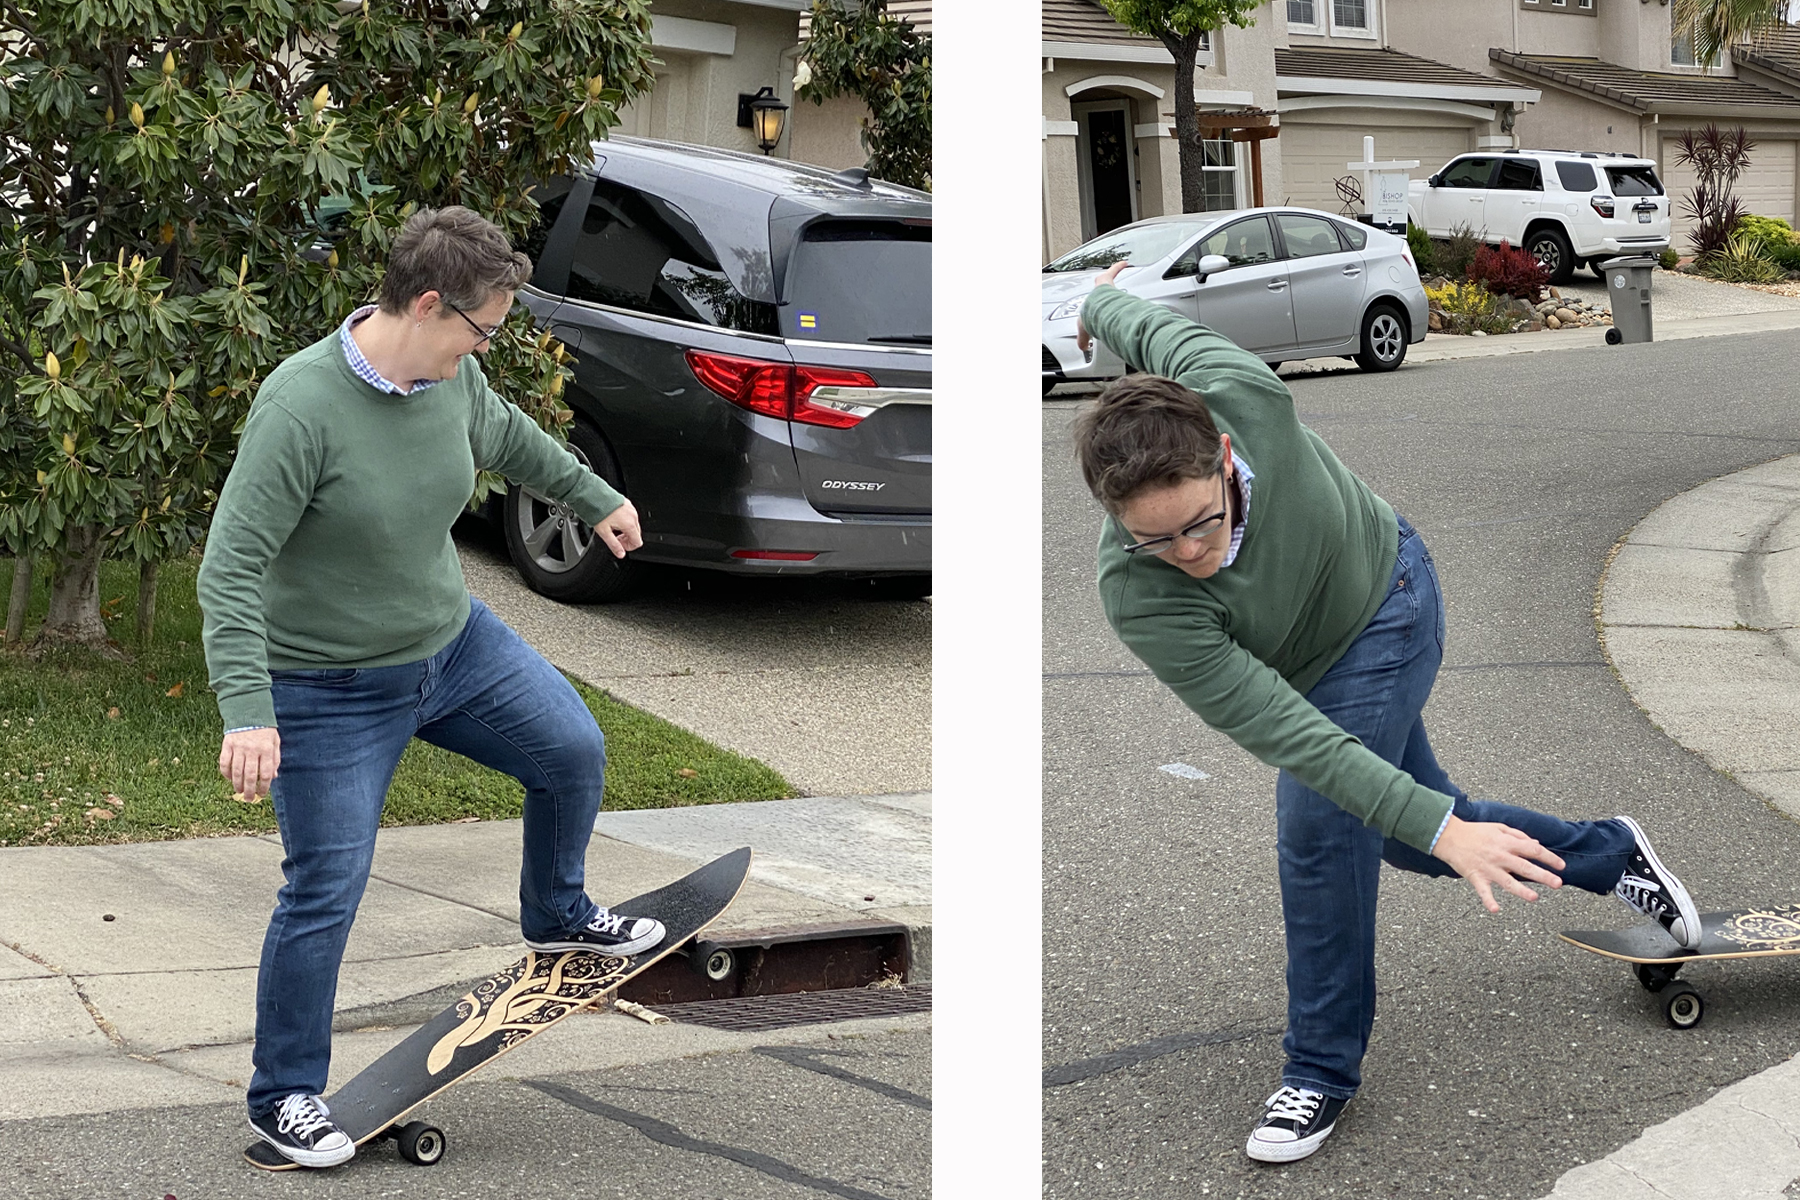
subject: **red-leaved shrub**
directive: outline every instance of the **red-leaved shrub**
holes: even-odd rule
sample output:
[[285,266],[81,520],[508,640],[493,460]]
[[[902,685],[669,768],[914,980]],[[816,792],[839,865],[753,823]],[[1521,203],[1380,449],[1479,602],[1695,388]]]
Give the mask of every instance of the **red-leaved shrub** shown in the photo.
[[1512,247],[1504,240],[1496,247],[1483,245],[1477,252],[1469,268],[1468,277],[1471,281],[1482,283],[1491,294],[1513,296],[1536,302],[1549,284],[1548,273],[1527,251]]

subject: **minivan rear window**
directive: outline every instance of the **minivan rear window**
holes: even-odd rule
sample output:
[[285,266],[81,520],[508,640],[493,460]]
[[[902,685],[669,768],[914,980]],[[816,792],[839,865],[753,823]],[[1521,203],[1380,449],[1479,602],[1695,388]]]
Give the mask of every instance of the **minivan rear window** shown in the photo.
[[1648,196],[1664,194],[1664,190],[1652,167],[1645,165],[1624,167],[1606,167],[1614,196]]
[[1578,162],[1558,161],[1555,165],[1556,172],[1564,190],[1579,193],[1591,193],[1597,188],[1597,177],[1591,164]]
[[808,224],[790,260],[784,296],[779,312],[780,331],[786,338],[902,346],[930,347],[932,338],[931,229],[929,223],[892,220],[825,219]]

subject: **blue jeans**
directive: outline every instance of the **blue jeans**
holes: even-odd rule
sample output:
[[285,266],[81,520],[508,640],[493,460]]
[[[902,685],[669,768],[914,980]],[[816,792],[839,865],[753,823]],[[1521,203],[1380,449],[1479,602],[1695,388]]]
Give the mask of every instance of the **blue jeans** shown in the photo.
[[449,645],[425,661],[377,668],[273,671],[271,676],[282,758],[270,793],[285,849],[283,885],[265,938],[258,977],[254,1074],[247,1098],[251,1115],[262,1116],[290,1092],[323,1093],[329,1068],[332,1016],[341,957],[368,878],[386,793],[403,751],[414,736],[517,778],[526,788],[520,897],[522,933],[531,940],[551,940],[589,921],[596,907],[584,890],[585,854],[602,798],[605,754],[602,733],[571,683],[473,597],[467,625]]
[[[1283,1082],[1346,1100],[1356,1093],[1374,1017],[1376,910],[1380,862],[1423,875],[1455,876],[1452,867],[1431,855],[1384,836],[1283,770],[1277,782],[1278,859],[1288,955],[1288,1015]],[[1421,715],[1443,656],[1444,609],[1434,565],[1421,537],[1401,518],[1398,559],[1387,597],[1366,629],[1306,696],[1324,715],[1420,783],[1454,798],[1454,815],[1465,821],[1504,823],[1536,839],[1565,860],[1564,883],[1602,894],[1614,889],[1635,843],[1628,828],[1616,820],[1570,822],[1514,806],[1468,798],[1435,760]]]

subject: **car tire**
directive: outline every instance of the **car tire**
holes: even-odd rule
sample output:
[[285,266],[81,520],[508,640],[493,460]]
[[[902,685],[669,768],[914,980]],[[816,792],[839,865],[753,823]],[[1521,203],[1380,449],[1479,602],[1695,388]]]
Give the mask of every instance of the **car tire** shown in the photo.
[[1360,350],[1354,357],[1359,367],[1366,372],[1380,373],[1394,370],[1403,362],[1406,354],[1409,334],[1404,314],[1392,304],[1373,304],[1364,315],[1361,326]]
[[1606,260],[1606,256],[1600,256],[1588,260],[1587,265],[1589,269],[1597,279],[1604,281],[1606,277],[1606,270],[1603,265]]
[[[504,506],[504,529],[509,555],[527,585],[540,594],[563,603],[606,603],[629,597],[642,581],[643,564],[629,559],[616,559],[598,537],[567,508],[516,485],[509,491]],[[622,475],[608,443],[597,428],[579,416],[569,427],[568,448],[576,458],[615,488],[620,488]],[[534,534],[546,538],[541,545],[533,546]]]
[[1058,384],[1059,380],[1052,376],[1047,375],[1043,377],[1043,395],[1047,397]]
[[1573,274],[1576,264],[1572,249],[1565,234],[1555,225],[1545,225],[1529,234],[1523,248],[1547,270],[1550,283],[1558,285],[1568,282]]

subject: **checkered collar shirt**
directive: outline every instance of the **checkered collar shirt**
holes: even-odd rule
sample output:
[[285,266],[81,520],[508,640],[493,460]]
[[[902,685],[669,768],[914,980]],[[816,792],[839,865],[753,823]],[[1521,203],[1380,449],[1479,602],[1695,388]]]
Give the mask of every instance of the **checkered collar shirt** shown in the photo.
[[408,389],[382,377],[363,354],[351,333],[353,327],[377,311],[378,305],[370,304],[357,309],[346,320],[340,328],[340,340],[348,365],[359,378],[379,390],[393,394],[406,395],[425,389],[442,381],[434,380],[418,380]]
[[1229,546],[1219,569],[1224,569],[1232,565],[1240,551],[1246,527],[1251,498],[1251,490],[1254,474],[1245,462],[1233,450],[1232,463],[1239,492],[1239,501],[1237,517],[1232,529]]

